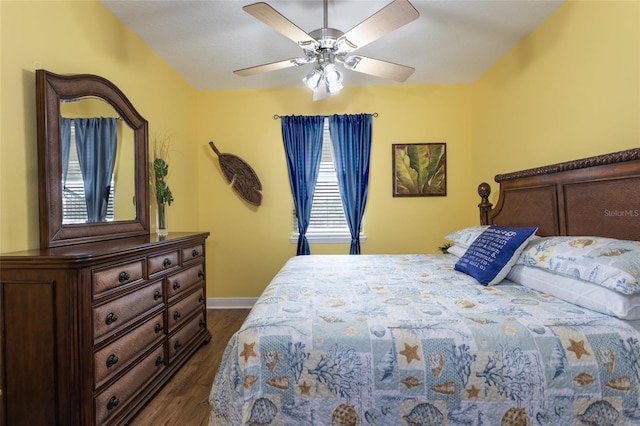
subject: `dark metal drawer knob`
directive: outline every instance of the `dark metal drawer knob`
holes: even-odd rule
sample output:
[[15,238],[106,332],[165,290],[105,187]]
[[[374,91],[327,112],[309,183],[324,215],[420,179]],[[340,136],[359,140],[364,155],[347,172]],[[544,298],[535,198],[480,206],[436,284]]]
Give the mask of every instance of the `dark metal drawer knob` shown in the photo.
[[157,289],[154,293],[154,301],[158,301],[157,300],[162,298],[162,293],[158,290]]
[[173,315],[174,320],[178,320],[181,316],[182,315],[178,312],[180,311],[175,311]]
[[170,259],[169,258],[165,258],[163,261],[163,265],[165,268],[169,267],[172,263]]
[[174,344],[174,349],[177,350],[182,346],[182,344],[178,339]]
[[118,278],[120,283],[123,283],[130,279],[130,274],[129,274],[125,271],[124,271],[119,274],[119,278]]
[[199,270],[198,272],[198,276],[199,278],[203,278],[204,276],[204,275],[203,271]]
[[203,328],[205,325],[205,321],[202,319],[200,319],[199,324],[199,328]]
[[163,364],[164,360],[163,360],[162,356],[158,356],[156,359],[155,363],[156,367],[157,367],[162,364]]
[[117,321],[118,317],[116,314],[111,312],[106,316],[105,321],[106,325],[110,325]]
[[173,289],[176,290],[180,289],[181,286],[180,285],[178,282],[179,281],[174,281],[173,285]]
[[107,403],[107,409],[110,410],[114,408],[118,405],[120,401],[119,400],[116,396],[112,396]]
[[111,368],[114,365],[119,361],[119,358],[114,354],[110,354],[112,355],[109,355],[106,361],[106,364],[107,368]]
[[158,323],[157,323],[154,328],[154,330],[156,334],[162,331],[163,331],[163,327],[162,324]]
[[198,302],[201,303],[203,303],[204,299],[204,298],[201,294],[198,298]]
[[199,255],[199,251],[195,249],[193,249],[191,255],[192,253],[192,257],[197,257]]

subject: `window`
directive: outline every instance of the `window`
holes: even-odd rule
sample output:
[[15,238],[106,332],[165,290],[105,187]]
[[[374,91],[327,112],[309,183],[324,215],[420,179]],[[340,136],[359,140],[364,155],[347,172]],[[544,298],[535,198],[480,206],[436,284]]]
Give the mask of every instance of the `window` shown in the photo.
[[[322,154],[319,173],[314,194],[309,227],[307,231],[307,238],[310,243],[337,243],[350,242],[351,238],[340,195],[334,161],[332,151],[329,131],[328,118],[324,118]],[[295,206],[292,210],[293,224],[293,235],[290,242],[296,243],[298,238],[298,223],[295,212]],[[360,241],[364,243],[366,239],[361,230]]]
[[[66,181],[63,187],[63,193],[62,202],[64,224],[82,223],[86,223],[88,216],[86,206],[84,190],[84,185],[76,148],[75,137],[75,127],[72,122],[70,133],[69,161]],[[111,183],[111,189],[107,209],[106,221],[114,221],[114,182],[112,178]]]

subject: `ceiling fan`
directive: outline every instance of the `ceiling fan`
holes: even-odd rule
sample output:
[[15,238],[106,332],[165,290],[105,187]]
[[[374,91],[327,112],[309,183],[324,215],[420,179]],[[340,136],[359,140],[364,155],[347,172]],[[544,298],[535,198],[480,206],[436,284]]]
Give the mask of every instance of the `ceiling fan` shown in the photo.
[[309,64],[315,64],[313,70],[303,78],[304,84],[314,92],[313,100],[322,99],[342,89],[342,74],[335,63],[341,64],[347,69],[403,83],[416,70],[411,67],[351,53],[364,46],[401,27],[418,18],[419,13],[408,0],[395,0],[356,26],[345,33],[339,30],[328,27],[328,0],[324,0],[324,24],[322,28],[306,33],[266,3],[260,2],[244,6],[243,10],[274,29],[299,45],[303,50],[304,56],[237,70],[233,71],[236,75],[245,76]]

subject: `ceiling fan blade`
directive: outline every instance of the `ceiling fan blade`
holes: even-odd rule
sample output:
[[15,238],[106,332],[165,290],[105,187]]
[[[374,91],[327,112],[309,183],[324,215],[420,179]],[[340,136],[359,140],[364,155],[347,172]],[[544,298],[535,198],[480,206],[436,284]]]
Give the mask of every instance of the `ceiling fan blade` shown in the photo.
[[362,47],[403,26],[418,18],[420,14],[408,0],[395,0],[344,34],[339,40],[342,50],[351,51]]
[[415,68],[394,63],[357,55],[354,55],[347,58],[344,62],[345,68],[355,71],[399,82],[404,82],[412,75],[415,70]]
[[237,70],[233,70],[234,74],[241,76],[249,76],[261,73],[272,71],[279,70],[291,67],[303,65],[307,61],[302,58],[293,58],[285,60],[251,67]]
[[269,5],[263,2],[256,3],[244,6],[243,10],[269,26],[275,30],[304,48],[313,45],[317,44],[316,40],[310,36],[297,26]]

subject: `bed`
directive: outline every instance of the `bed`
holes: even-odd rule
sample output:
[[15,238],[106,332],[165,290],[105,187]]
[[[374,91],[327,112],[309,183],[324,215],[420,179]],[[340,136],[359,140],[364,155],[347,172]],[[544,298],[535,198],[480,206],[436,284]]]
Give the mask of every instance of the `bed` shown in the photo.
[[263,293],[241,327],[228,344],[210,393],[211,413],[209,424],[234,425],[304,424],[359,425],[566,425],[640,425],[640,160],[640,148],[626,151],[497,176],[500,187],[496,207],[490,205],[490,185],[480,184],[480,224],[445,235],[453,245],[445,255],[302,255],[288,260]]

